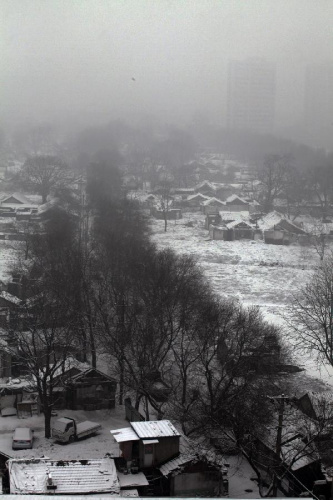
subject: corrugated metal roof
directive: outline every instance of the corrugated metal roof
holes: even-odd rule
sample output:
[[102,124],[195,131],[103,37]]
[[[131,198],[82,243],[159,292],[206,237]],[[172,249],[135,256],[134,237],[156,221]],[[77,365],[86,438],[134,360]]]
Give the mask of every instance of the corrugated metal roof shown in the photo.
[[[53,460],[33,459],[9,460],[10,494],[43,494],[41,493],[72,494],[107,493],[118,495],[120,490],[114,460],[106,458],[97,460],[75,460],[71,461]],[[53,484],[57,487],[56,490],[47,490],[47,481],[49,473],[51,475]]]
[[131,422],[132,427],[136,433],[140,438],[152,438],[165,437],[180,436],[180,434],[177,430],[169,420],[161,420],[159,421],[149,421],[135,422]]
[[110,430],[110,432],[118,443],[122,442],[138,440],[140,439],[139,437],[132,428],[128,427],[129,428],[123,428],[114,430]]
[[169,461],[160,467],[159,468],[159,469],[164,476],[166,476],[171,472],[175,470],[179,469],[184,465],[191,462],[195,459],[195,455],[189,454],[182,454],[176,458]]

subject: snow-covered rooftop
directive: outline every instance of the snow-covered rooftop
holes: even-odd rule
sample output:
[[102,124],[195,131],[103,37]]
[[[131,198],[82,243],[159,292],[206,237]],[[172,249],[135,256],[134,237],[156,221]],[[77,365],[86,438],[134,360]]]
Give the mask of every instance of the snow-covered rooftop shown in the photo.
[[128,428],[123,428],[110,431],[116,441],[116,442],[120,443],[123,442],[139,440],[140,439],[139,437],[136,433],[131,427],[126,427]]
[[195,455],[193,454],[180,454],[179,456],[174,459],[171,460],[162,465],[159,469],[164,476],[170,475],[169,474],[169,473],[177,470],[180,472],[183,466],[189,463],[195,459]]
[[239,222],[243,221],[248,222],[249,220],[249,211],[238,211],[240,212],[219,211],[219,214],[223,222],[224,221],[235,221]]
[[202,202],[201,205],[205,206],[213,204],[225,205],[225,201],[224,203],[222,200],[215,198],[217,197],[212,197]]
[[243,204],[247,204],[248,202],[244,199],[235,194],[233,194],[226,199],[226,203],[230,203],[234,201],[239,201]]
[[[74,460],[70,461],[41,459],[15,459],[9,460],[8,465],[10,480],[10,490],[11,494],[40,494],[44,493],[71,494],[108,493],[114,495],[119,495],[120,488],[115,465],[114,460],[109,458],[94,460]],[[47,488],[48,480],[56,486],[56,490],[50,490]]]
[[1,293],[0,291],[0,297],[7,301],[16,305],[20,305],[22,301],[17,297],[13,295],[6,291],[2,291]]
[[211,199],[209,197],[204,195],[201,193],[197,193],[192,195],[191,195],[187,197],[187,201],[190,201],[194,199],[199,198],[205,200]]
[[150,484],[149,483],[146,477],[143,472],[139,472],[135,474],[126,474],[119,472],[117,473],[119,482],[121,488],[128,487],[133,487],[135,488],[141,486],[147,486]]
[[180,434],[177,430],[169,420],[160,420],[158,421],[131,422],[132,427],[136,433],[140,438],[154,438],[165,437],[180,436]]
[[17,192],[9,194],[7,193],[1,193],[0,196],[0,203],[1,205],[6,204],[11,205],[16,202],[12,202],[8,201],[12,198],[14,198],[19,204],[28,205],[30,206],[35,204],[30,201],[24,194]]

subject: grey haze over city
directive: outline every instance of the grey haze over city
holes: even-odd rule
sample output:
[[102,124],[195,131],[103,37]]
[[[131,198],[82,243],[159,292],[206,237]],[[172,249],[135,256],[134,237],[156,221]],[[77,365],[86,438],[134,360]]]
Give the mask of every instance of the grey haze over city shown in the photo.
[[[92,125],[118,119],[141,121],[153,116],[163,122],[181,125],[199,116],[219,126],[225,126],[227,122],[227,101],[228,69],[231,60],[243,61],[254,58],[266,61],[275,69],[275,112],[273,133],[328,149],[332,131],[332,90],[333,18],[333,2],[329,0],[190,0],[123,0],[47,0],[0,0],[1,58],[1,97],[0,120],[8,128],[24,122],[36,123],[45,122],[77,126]],[[316,123],[306,125],[306,74],[309,69],[317,76],[318,87],[315,91],[326,102],[315,102],[312,107],[317,109]]]

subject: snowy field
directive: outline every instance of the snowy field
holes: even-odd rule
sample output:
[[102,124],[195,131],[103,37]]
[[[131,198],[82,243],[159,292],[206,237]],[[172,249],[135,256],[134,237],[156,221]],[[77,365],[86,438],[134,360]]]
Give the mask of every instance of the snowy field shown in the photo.
[[[314,248],[296,245],[284,246],[266,244],[261,241],[244,240],[231,242],[216,240],[210,240],[208,231],[204,226],[205,215],[199,213],[184,213],[182,219],[177,221],[169,221],[167,232],[164,231],[164,221],[151,219],[152,239],[160,249],[170,247],[178,253],[191,255],[195,258],[217,294],[223,297],[238,299],[243,305],[255,305],[260,307],[266,319],[283,327],[284,323],[282,317],[292,297],[311,277],[320,262],[318,255]],[[328,384],[333,375],[333,370],[322,369],[320,373],[313,361],[305,358],[298,358],[297,362],[300,367],[306,368],[308,374]]]

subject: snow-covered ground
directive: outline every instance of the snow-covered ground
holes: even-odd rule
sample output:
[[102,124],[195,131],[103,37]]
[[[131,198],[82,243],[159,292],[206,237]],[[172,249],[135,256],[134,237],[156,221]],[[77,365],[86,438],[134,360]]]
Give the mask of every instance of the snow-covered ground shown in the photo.
[[[262,241],[253,241],[249,240],[233,241],[210,240],[208,231],[204,226],[205,216],[201,213],[184,213],[182,219],[168,222],[167,232],[164,231],[164,221],[151,219],[152,240],[161,248],[171,247],[177,253],[192,255],[198,262],[216,293],[223,297],[238,299],[244,305],[255,305],[260,307],[266,319],[276,324],[284,326],[283,318],[286,308],[292,297],[311,277],[320,262],[318,255],[314,248],[297,245],[283,246],[266,244]],[[322,369],[320,373],[313,360],[303,357],[297,359],[298,365],[305,368],[308,374],[321,380],[328,385],[333,375],[333,369]]]
[[6,282],[10,281],[11,271],[12,268],[16,262],[17,257],[18,253],[17,251],[19,243],[15,241],[0,241],[0,281]]
[[[103,458],[107,453],[113,456],[119,457],[119,447],[110,433],[110,430],[130,426],[125,419],[125,410],[124,406],[118,406],[114,409],[90,411],[77,411],[67,410],[57,411],[58,415],[51,420],[64,416],[75,418],[78,422],[87,420],[97,422],[102,425],[102,429],[95,435],[72,443],[64,444],[57,443],[52,439],[46,439],[44,436],[44,415],[34,416],[23,419],[11,416],[9,417],[0,417],[0,451],[14,458],[35,457],[45,456],[54,459],[62,459],[67,460]],[[12,440],[13,432],[16,427],[28,427],[34,430],[34,441],[32,449],[24,450],[12,450]]]

